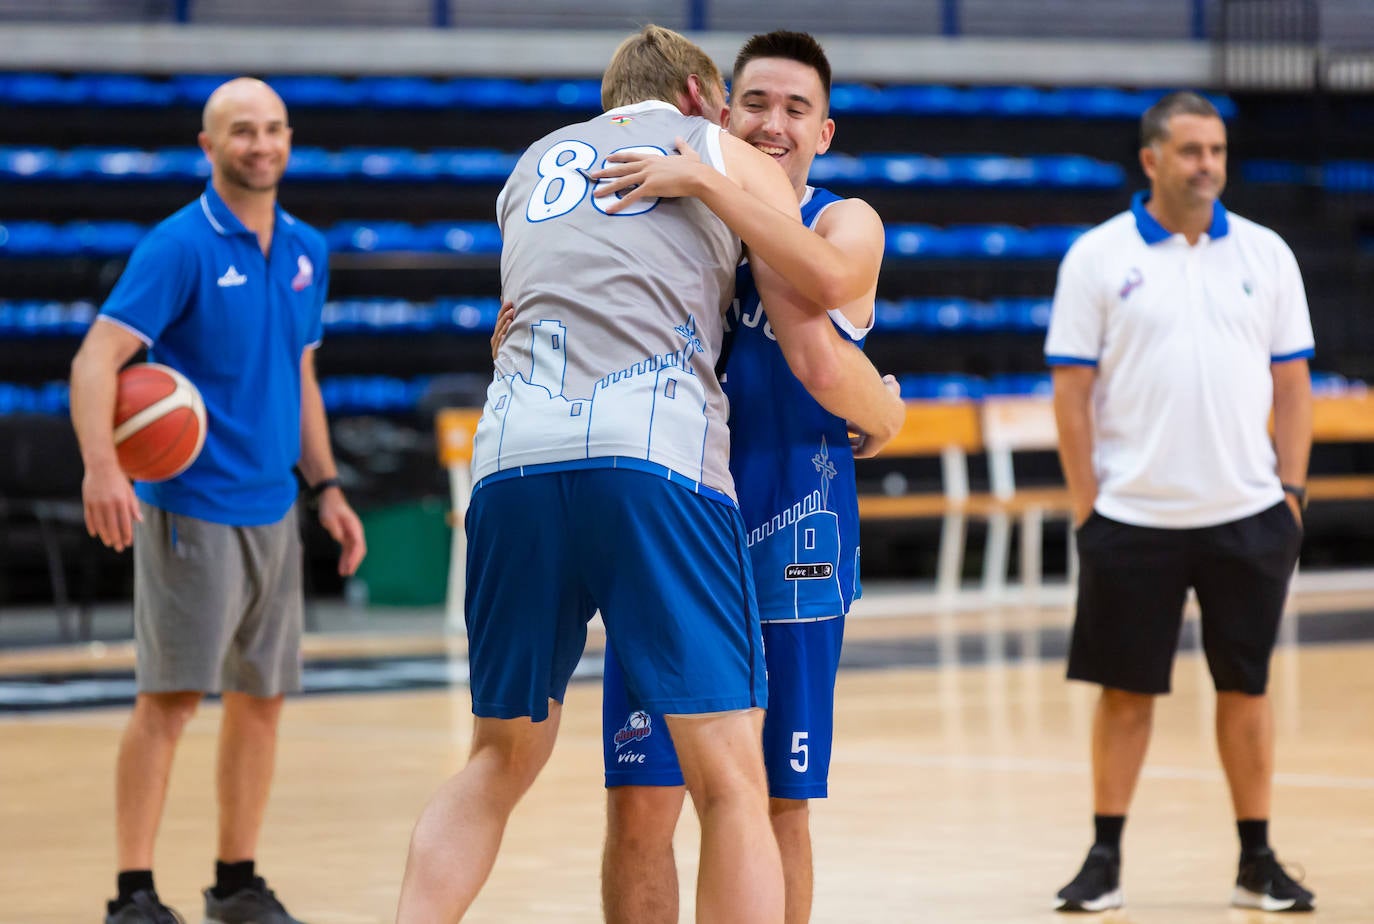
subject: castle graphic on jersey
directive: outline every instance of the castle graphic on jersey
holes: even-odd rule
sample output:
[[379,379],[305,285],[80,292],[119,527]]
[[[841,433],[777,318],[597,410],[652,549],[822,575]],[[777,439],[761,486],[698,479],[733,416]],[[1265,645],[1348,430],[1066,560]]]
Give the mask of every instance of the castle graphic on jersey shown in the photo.
[[[530,325],[530,368],[497,377],[488,393],[488,411],[478,429],[477,442],[490,441],[483,454],[495,461],[495,471],[519,465],[624,454],[658,463],[689,477],[700,478],[707,431],[706,391],[691,362],[694,355],[704,352],[693,316],[672,329],[685,342],[679,350],[651,356],[592,381],[589,394],[567,394],[571,347],[568,327],[558,319],[544,319]],[[578,446],[584,447],[580,455],[567,449]]]
[[[844,603],[840,590],[838,569],[841,541],[838,513],[829,508],[830,484],[839,471],[831,457],[826,440],[822,437],[819,450],[811,459],[819,478],[819,487],[749,532],[748,543],[756,574],[780,575],[789,589],[794,607],[825,605],[833,615],[843,612]],[[766,605],[764,580],[759,580],[761,611]]]

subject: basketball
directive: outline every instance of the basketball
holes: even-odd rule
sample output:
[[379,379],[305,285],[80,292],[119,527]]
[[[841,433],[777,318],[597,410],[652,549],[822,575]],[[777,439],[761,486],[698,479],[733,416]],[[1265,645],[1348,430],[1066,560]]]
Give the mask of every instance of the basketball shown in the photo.
[[121,371],[118,378],[114,425],[114,438],[120,467],[132,480],[152,482],[167,480],[181,473],[193,463],[203,447],[206,430],[206,415],[203,400],[198,390],[185,376],[170,367],[153,363],[131,365]]

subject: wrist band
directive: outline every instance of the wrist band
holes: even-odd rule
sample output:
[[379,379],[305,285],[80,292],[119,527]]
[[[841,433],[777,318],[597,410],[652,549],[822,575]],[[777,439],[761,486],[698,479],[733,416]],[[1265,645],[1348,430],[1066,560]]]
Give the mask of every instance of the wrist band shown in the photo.
[[311,501],[317,500],[324,491],[331,487],[337,487],[342,488],[342,483],[338,477],[331,477],[323,479],[314,485],[307,486],[307,495]]

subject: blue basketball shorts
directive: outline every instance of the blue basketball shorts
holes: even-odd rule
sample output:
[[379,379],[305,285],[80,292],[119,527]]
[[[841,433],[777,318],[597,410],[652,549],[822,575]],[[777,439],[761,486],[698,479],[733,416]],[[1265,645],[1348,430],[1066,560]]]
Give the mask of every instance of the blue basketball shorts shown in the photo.
[[765,706],[767,697],[761,633],[742,521],[736,507],[701,495],[657,475],[624,469],[593,468],[549,472],[488,482],[475,491],[466,519],[468,542],[466,608],[473,713],[481,717],[546,719],[549,699],[561,702],[585,644],[587,622],[599,608],[609,637],[625,656],[625,684],[634,701],[650,711],[673,714],[709,713]]
[[[829,620],[772,622],[763,624],[769,704],[763,731],[764,756],[771,797],[786,799],[826,798],[833,739],[834,692],[844,625],[843,616]],[[633,703],[626,689],[622,660],[612,645],[607,646],[603,689],[603,740],[606,786],[672,786],[684,784],[676,753],[662,716]]]

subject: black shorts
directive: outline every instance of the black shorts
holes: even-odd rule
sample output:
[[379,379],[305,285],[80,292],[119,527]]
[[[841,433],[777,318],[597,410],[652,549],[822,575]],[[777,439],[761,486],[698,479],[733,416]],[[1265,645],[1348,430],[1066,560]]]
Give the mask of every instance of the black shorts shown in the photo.
[[1081,564],[1076,615],[1068,662],[1068,678],[1144,694],[1169,693],[1173,658],[1178,643],[1187,589],[1193,587],[1200,605],[1203,646],[1216,689],[1258,695],[1266,690],[1270,660],[1303,533],[1285,502],[1247,518],[1204,528],[1166,529],[1127,525],[1093,513],[1076,534]]

